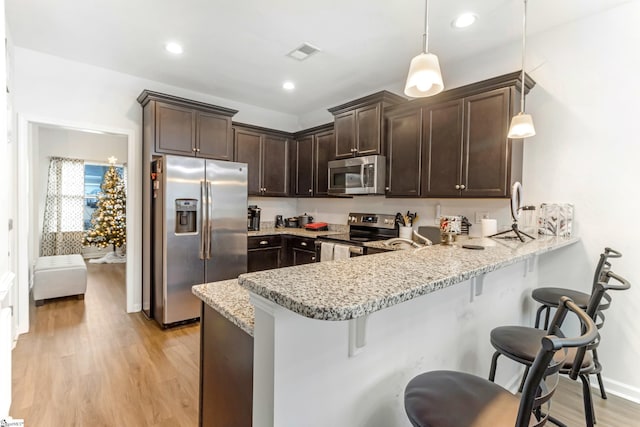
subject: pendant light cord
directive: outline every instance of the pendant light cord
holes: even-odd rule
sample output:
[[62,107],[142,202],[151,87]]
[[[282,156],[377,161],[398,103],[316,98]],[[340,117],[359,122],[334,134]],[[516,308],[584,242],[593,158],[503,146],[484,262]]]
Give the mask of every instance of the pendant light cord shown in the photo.
[[424,54],[428,53],[428,29],[429,15],[428,0],[425,0],[425,23],[423,36],[423,40]]
[[521,97],[521,113],[524,113],[525,109],[525,63],[526,41],[526,28],[527,6],[527,0],[524,0],[523,26],[522,49],[522,66],[521,77],[522,83],[521,81],[522,86],[521,88],[522,92]]

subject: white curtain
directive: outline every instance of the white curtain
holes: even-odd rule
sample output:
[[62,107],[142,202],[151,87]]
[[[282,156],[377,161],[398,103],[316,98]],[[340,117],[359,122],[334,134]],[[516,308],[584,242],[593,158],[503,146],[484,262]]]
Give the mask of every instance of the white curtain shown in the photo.
[[83,220],[84,192],[84,161],[80,160],[52,157],[50,161],[41,246],[40,256],[75,254],[80,254],[83,246]]

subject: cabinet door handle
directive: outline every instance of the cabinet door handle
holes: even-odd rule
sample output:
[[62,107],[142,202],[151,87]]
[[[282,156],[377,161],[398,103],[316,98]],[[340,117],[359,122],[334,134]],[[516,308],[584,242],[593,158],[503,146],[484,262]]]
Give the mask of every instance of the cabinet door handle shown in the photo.
[[301,246],[305,246],[305,248],[308,244],[305,242],[301,242]]
[[385,191],[390,191],[390,187],[385,187]]
[[460,185],[455,185],[456,190],[457,189],[460,189]]
[[263,240],[258,243],[261,245],[265,245],[269,244],[269,242],[265,240]]
[[312,189],[309,189],[308,192],[311,193],[312,193]]
[[196,148],[192,148],[192,152],[196,152]]
[[464,184],[462,185],[460,185],[460,189],[464,190],[466,187]]
[[200,148],[196,148],[196,152],[200,152]]
[[316,257],[314,256],[310,258],[312,259],[310,260],[315,261],[316,259]]

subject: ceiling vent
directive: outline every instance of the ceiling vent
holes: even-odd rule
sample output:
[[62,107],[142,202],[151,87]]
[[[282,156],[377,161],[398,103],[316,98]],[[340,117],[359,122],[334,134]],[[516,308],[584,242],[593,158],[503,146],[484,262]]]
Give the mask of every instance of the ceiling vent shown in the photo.
[[319,52],[320,52],[320,49],[308,43],[303,43],[302,45],[291,51],[286,55],[292,58],[297,60],[302,61]]

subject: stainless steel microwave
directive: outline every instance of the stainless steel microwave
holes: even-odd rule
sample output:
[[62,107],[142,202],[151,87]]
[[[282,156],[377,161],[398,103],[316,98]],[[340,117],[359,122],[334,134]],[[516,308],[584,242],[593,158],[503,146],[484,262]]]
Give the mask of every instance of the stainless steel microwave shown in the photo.
[[357,157],[332,161],[328,162],[328,193],[331,195],[360,195],[385,194],[385,167],[386,169],[385,157],[380,155],[373,155],[371,156]]

